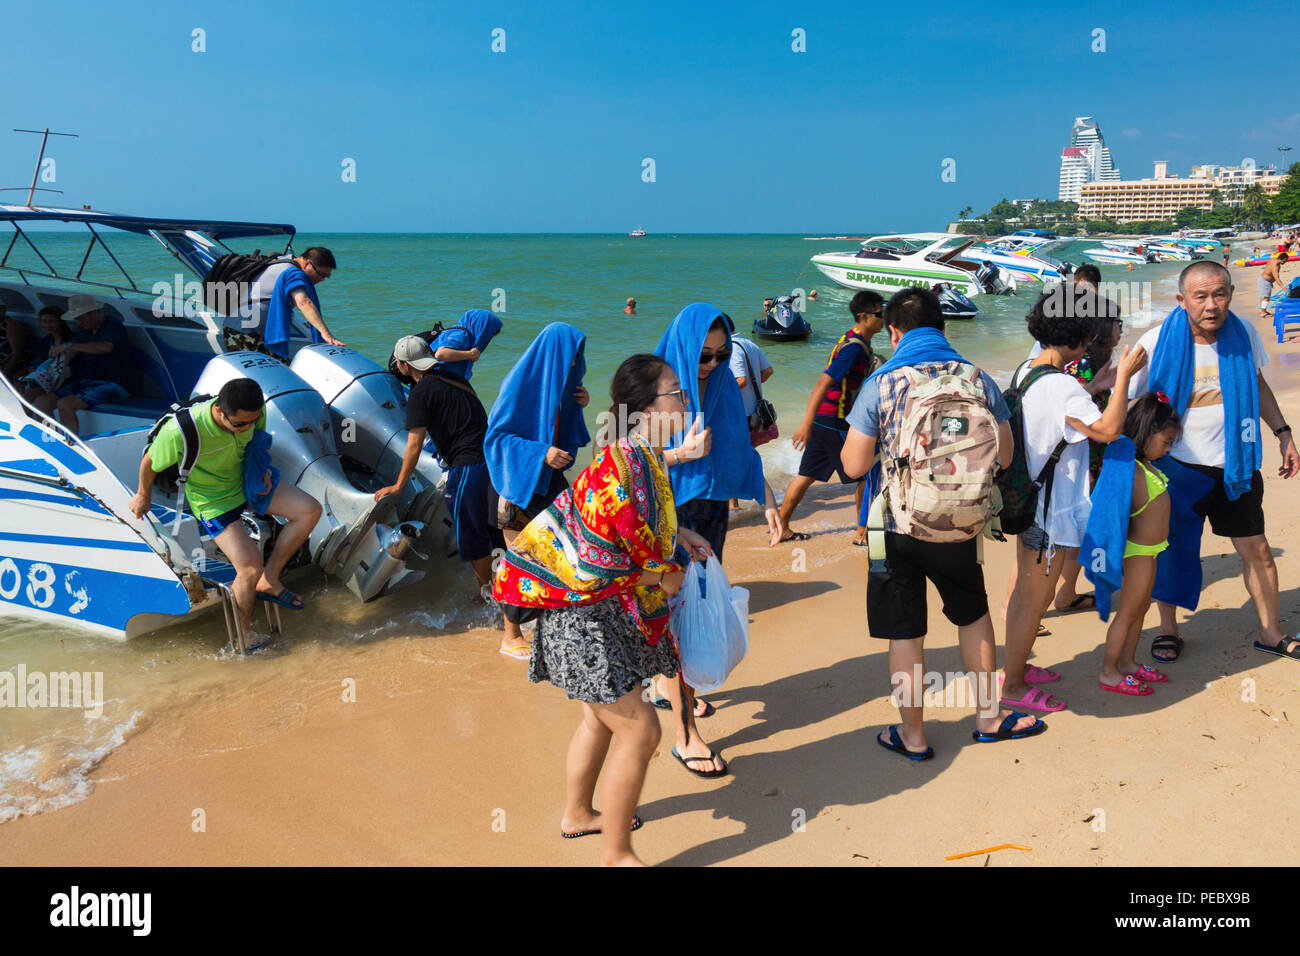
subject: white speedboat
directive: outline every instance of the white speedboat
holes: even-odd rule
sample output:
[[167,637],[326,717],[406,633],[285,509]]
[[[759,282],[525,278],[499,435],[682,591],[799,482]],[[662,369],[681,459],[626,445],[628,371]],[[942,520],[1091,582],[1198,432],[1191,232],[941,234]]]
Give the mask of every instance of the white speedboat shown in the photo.
[[1100,247],[1084,250],[1081,255],[1095,263],[1124,265],[1130,263],[1137,265],[1145,264],[1155,261],[1155,255],[1147,250],[1143,240],[1115,240],[1103,240]]
[[812,257],[811,263],[831,280],[846,288],[872,290],[888,295],[908,286],[930,287],[938,283],[946,283],[965,296],[984,294],[1015,294],[1015,279],[992,262],[976,262],[962,255],[975,241],[975,237],[950,233],[914,233],[876,236],[862,242],[860,250],[821,253]]
[[[349,348],[314,345],[297,315],[289,345],[291,367],[258,352],[222,352],[224,317],[204,309],[199,281],[138,285],[105,241],[115,231],[150,237],[200,280],[233,239],[283,242],[288,253],[295,231],[291,225],[144,218],[81,210],[0,204],[0,224],[13,230],[0,263],[0,302],[36,335],[37,314],[45,304],[66,308],[70,293],[92,294],[106,318],[124,324],[130,352],[130,400],[81,411],[78,437],[28,404],[11,384],[0,376],[0,613],[47,620],[127,638],[229,603],[233,570],[185,508],[155,492],[151,514],[139,520],[128,510],[150,428],[174,403],[217,391],[230,378],[246,376],[259,382],[265,396],[272,460],[286,480],[320,500],[324,512],[299,558],[340,580],[363,601],[418,581],[424,573],[407,567],[404,559],[421,536],[442,553],[442,473],[434,459],[422,460],[411,492],[374,501],[373,491],[393,482],[405,437],[402,387],[381,366]],[[42,223],[85,226],[90,238],[76,275],[63,273],[35,246]],[[266,555],[280,526],[249,511],[243,519]],[[121,277],[93,282],[82,274],[98,246]],[[20,265],[14,249],[35,251],[29,265]],[[162,254],[163,276],[178,268]],[[231,641],[242,639],[227,613]]]
[[1010,274],[1017,283],[1048,282],[1062,281],[1071,269],[1050,253],[1062,244],[1061,240],[1015,234],[1011,234],[965,250],[961,255],[970,260],[991,262]]

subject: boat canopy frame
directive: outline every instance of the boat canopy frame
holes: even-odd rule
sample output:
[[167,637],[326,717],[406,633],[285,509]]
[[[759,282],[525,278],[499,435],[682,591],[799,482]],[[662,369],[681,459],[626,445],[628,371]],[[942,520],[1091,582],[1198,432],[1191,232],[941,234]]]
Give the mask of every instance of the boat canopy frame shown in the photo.
[[[18,275],[26,285],[31,285],[30,277],[113,290],[121,298],[127,293],[145,294],[114,253],[95,226],[107,227],[154,238],[178,261],[201,280],[219,254],[232,252],[223,239],[286,236],[282,255],[291,254],[296,230],[293,225],[213,220],[187,220],[140,217],[93,211],[0,204],[0,223],[6,223],[15,230],[0,260],[0,270]],[[87,227],[90,237],[75,275],[61,274],[21,226],[23,222],[54,222],[79,223]],[[83,278],[83,274],[97,243],[102,247],[126,281],[126,285]],[[20,236],[44,265],[48,272],[10,264],[9,260]]]

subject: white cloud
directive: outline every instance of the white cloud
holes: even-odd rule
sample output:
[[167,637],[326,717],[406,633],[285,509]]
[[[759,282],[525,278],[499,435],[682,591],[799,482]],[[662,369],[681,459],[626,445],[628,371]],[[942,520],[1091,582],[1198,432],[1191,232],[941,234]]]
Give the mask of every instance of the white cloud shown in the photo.
[[1128,128],[1121,131],[1122,136],[1133,139],[1137,139],[1141,137],[1141,130],[1137,128]]

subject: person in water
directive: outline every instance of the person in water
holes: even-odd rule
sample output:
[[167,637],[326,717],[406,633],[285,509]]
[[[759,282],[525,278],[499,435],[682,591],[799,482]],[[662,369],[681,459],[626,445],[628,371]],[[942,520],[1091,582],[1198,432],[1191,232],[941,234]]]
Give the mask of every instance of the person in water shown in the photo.
[[[591,442],[583,415],[590,398],[582,383],[586,369],[584,351],[586,336],[575,327],[558,321],[545,327],[506,375],[490,413],[483,447],[491,482],[488,511],[491,523],[503,533],[507,544],[530,521],[549,506],[568,485],[564,472],[574,464],[578,450]],[[526,661],[530,653],[520,625],[532,619],[517,606],[505,605],[501,654]]]
[[636,314],[636,301],[633,297],[628,297],[625,304],[624,313],[630,315]]
[[[705,303],[695,303],[684,308],[673,320],[657,347],[655,353],[669,362],[689,396],[689,406],[695,418],[690,430],[670,441],[664,454],[672,482],[678,525],[702,535],[721,561],[727,533],[731,498],[762,501],[769,528],[769,544],[774,546],[783,531],[773,492],[763,477],[762,460],[751,442],[740,389],[729,367],[732,350],[729,320],[720,309]],[[683,681],[659,681],[660,706],[675,711],[678,756],[688,771],[701,776],[717,776],[727,773],[726,763],[700,738],[694,720],[714,713],[712,705],[696,698]]]
[[[614,373],[611,416],[623,426],[573,483],[523,529],[497,566],[493,595],[501,603],[537,611],[538,622],[528,680],[550,682],[581,703],[582,719],[574,732],[565,759],[565,804],[559,834],[568,839],[601,833],[604,865],[640,865],[631,847],[631,833],[643,824],[635,812],[647,768],[661,737],[660,721],[641,688],[654,674],[676,675],[679,667],[668,632],[668,598],[683,586],[685,564],[674,557],[680,545],[702,559],[711,553],[706,540],[677,525],[672,489],[664,459],[663,438],[683,431],[687,415],[686,394],[675,372],[662,358],[644,354],[628,357]],[[595,788],[601,775],[602,810],[594,809]]]

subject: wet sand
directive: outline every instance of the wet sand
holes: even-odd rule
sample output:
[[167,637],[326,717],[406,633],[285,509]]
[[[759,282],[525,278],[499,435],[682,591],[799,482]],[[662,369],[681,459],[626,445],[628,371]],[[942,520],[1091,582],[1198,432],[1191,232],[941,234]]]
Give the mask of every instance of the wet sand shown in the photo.
[[[886,647],[865,636],[865,553],[849,545],[854,523],[851,493],[817,485],[795,519],[812,540],[769,550],[756,513],[742,515],[728,540],[726,564],[733,581],[751,589],[751,653],[713,699],[719,710],[700,727],[734,772],[713,782],[691,776],[672,758],[670,717],[646,782],[634,846],[647,862],[691,865],[940,864],[945,856],[1011,842],[1031,849],[993,852],[987,864],[1231,865],[1292,863],[1300,840],[1260,821],[1288,802],[1300,775],[1294,757],[1300,713],[1300,668],[1252,649],[1257,622],[1228,541],[1206,534],[1202,606],[1183,629],[1188,648],[1153,696],[1136,700],[1105,693],[1096,686],[1105,627],[1093,613],[1048,616],[1033,661],[1064,673],[1054,690],[1071,704],[1040,738],[987,745],[972,742],[972,710],[954,706],[927,710],[934,760],[912,764],[878,748],[873,735],[898,718],[890,702]],[[580,709],[559,690],[527,683],[524,665],[496,654],[500,632],[480,629],[389,638],[347,649],[295,645],[292,669],[266,662],[266,678],[227,695],[213,693],[151,719],[96,769],[94,793],[77,805],[0,825],[0,861],[14,864],[144,865],[299,864],[588,865],[599,862],[599,840],[561,841],[562,758]],[[1264,448],[1265,506],[1281,579],[1283,626],[1298,627],[1300,565],[1300,480],[1279,480],[1276,442]],[[1300,357],[1263,331],[1273,362],[1265,372],[1290,420],[1300,420]],[[943,619],[931,589],[928,669],[960,671],[954,628]],[[995,609],[1006,581],[1011,545],[988,544],[985,571]],[[1255,320],[1253,272],[1237,269],[1238,315]],[[1152,608],[1139,656],[1145,659],[1158,619]],[[983,854],[950,865],[983,866]]]

